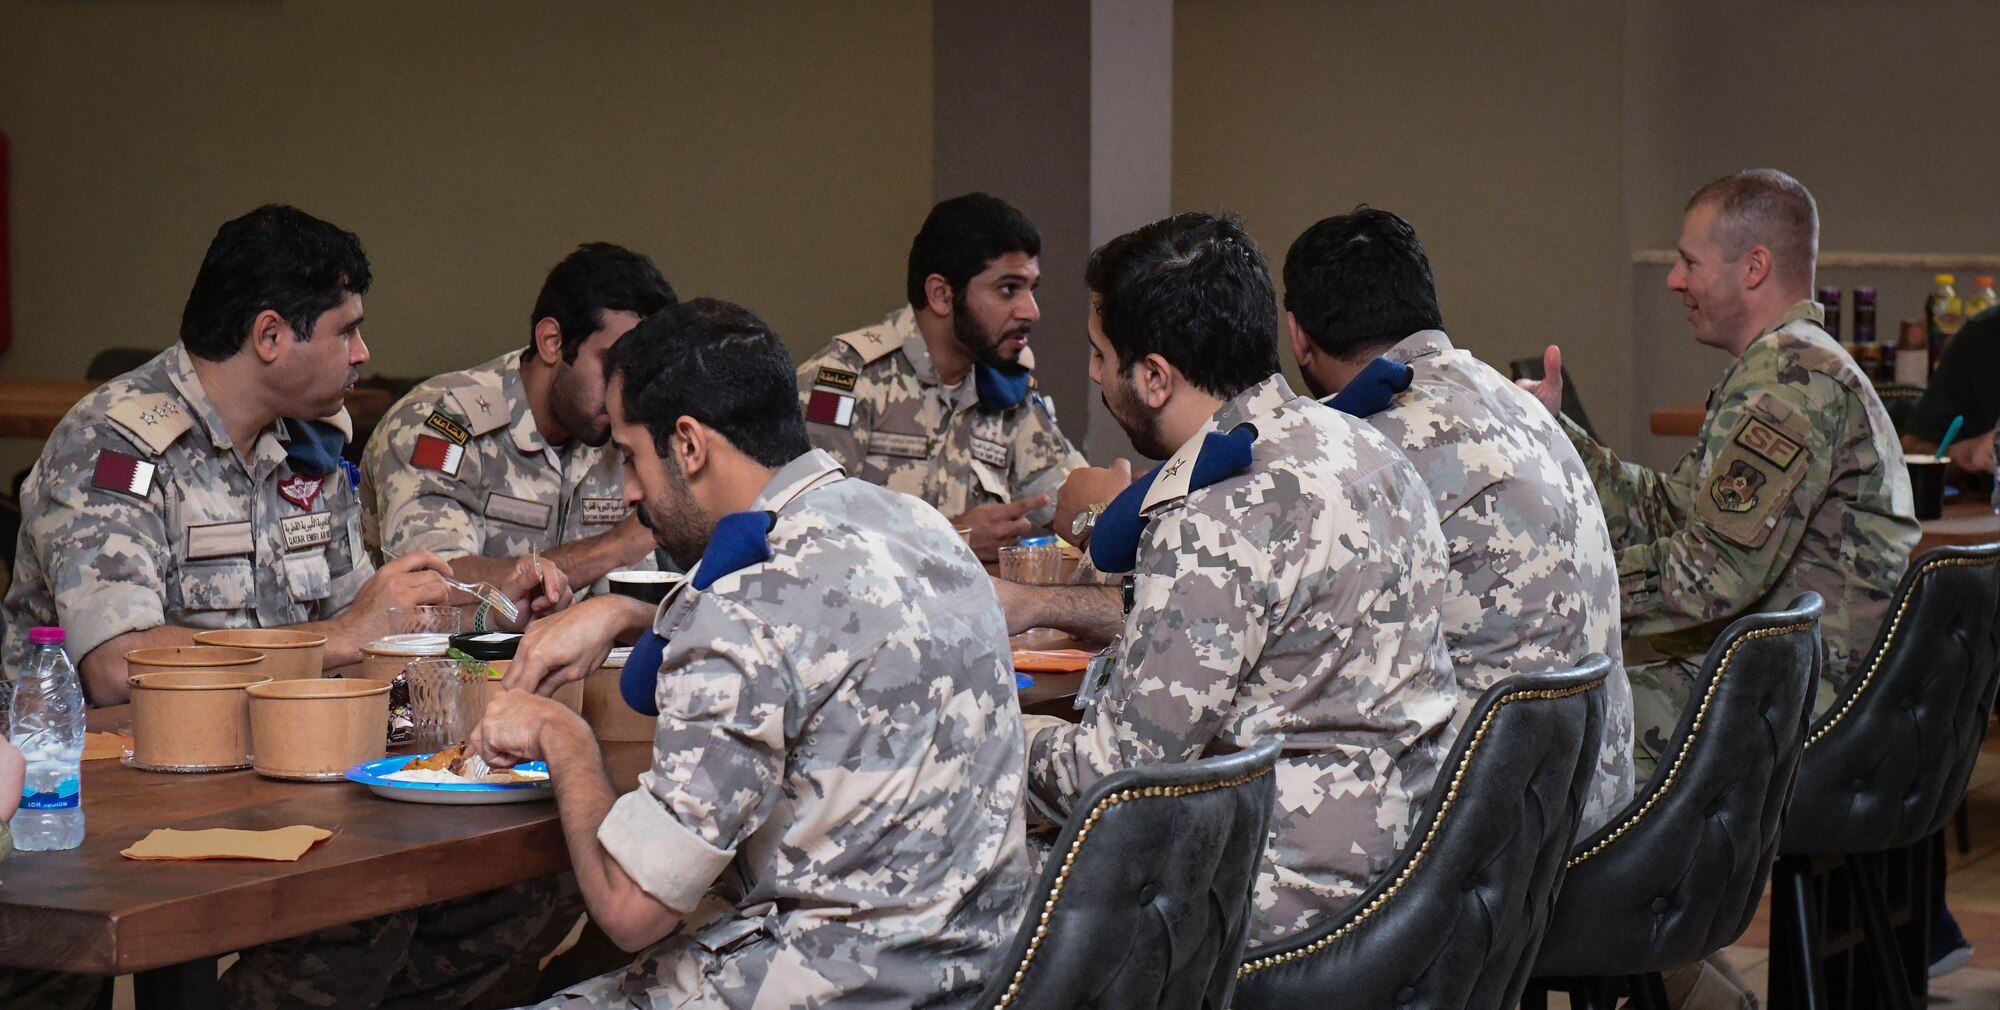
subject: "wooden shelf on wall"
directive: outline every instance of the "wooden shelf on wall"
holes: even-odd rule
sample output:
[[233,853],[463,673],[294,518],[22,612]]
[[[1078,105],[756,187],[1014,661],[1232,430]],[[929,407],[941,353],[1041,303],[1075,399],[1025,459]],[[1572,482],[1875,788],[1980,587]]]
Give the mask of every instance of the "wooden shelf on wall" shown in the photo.
[[[2000,254],[1855,252],[1821,252],[1816,260],[1819,269],[1884,269],[1947,272],[2000,271]],[[1672,267],[1679,254],[1673,249],[1643,249],[1634,251],[1632,258],[1633,265]]]

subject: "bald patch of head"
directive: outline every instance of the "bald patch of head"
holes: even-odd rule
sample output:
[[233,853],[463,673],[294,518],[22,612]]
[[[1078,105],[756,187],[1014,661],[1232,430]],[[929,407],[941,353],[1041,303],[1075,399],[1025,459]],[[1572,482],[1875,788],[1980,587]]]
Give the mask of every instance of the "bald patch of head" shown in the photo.
[[1774,275],[1789,283],[1810,288],[1814,276],[1819,228],[1816,204],[1810,192],[1794,178],[1776,169],[1750,169],[1712,181],[1695,192],[1686,205],[1689,211],[1706,204],[1717,211],[1711,236],[1731,263],[1737,260],[1753,246],[1762,245],[1771,251]]

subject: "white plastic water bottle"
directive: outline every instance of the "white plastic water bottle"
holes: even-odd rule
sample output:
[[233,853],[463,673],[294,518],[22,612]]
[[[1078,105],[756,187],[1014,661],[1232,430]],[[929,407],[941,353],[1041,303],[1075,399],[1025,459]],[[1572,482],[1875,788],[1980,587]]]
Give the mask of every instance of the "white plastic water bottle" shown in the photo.
[[77,848],[84,839],[85,827],[80,790],[80,766],[85,734],[85,704],[78,675],[63,647],[65,635],[61,628],[37,627],[30,631],[31,655],[15,680],[8,735],[25,755],[26,776],[20,808],[9,823],[16,848],[25,852]]

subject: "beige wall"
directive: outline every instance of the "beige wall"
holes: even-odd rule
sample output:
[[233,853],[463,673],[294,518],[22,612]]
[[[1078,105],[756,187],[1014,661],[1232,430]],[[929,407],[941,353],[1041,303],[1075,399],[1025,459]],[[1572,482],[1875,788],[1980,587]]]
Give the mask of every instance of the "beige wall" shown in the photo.
[[1610,406],[1626,397],[1629,372],[1618,330],[1624,318],[1624,246],[1620,215],[1620,97],[1622,13],[1617,6],[1580,0],[1528,5],[1480,5],[1444,0],[1327,3],[1182,0],[1176,8],[1174,198],[1176,208],[1240,211],[1277,272],[1291,240],[1313,221],[1363,202],[1397,212],[1417,227],[1432,260],[1448,329],[1457,341],[1500,367],[1555,340],[1576,346],[1569,364],[1601,428],[1617,420]]
[[374,265],[376,283],[366,300],[373,372],[425,374],[478,362],[526,340],[528,314],[545,271],[580,240],[615,240],[651,254],[683,295],[717,295],[750,305],[800,350],[877,318],[900,299],[907,244],[931,201],[930,4],[924,0],[871,0],[862,18],[845,6],[765,1],[722,4],[397,2],[126,3],[78,1],[0,3],[0,123],[14,143],[15,350],[0,358],[0,375],[78,375],[101,346],[169,344],[200,255],[218,223],[263,201],[288,201],[359,233]]

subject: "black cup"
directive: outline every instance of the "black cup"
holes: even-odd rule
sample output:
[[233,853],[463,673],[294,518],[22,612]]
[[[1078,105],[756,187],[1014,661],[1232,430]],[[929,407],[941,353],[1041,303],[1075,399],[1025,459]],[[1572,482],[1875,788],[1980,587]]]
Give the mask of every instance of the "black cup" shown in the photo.
[[607,576],[610,592],[636,599],[657,606],[683,577],[680,573],[653,571],[624,571],[611,573]]
[[1946,462],[1933,456],[1908,456],[1905,460],[1909,475],[1914,499],[1915,517],[1921,520],[1939,519],[1942,514],[1946,468]]

